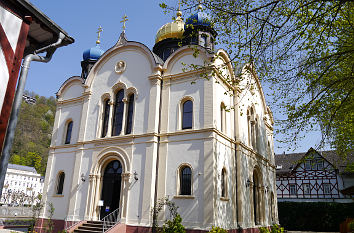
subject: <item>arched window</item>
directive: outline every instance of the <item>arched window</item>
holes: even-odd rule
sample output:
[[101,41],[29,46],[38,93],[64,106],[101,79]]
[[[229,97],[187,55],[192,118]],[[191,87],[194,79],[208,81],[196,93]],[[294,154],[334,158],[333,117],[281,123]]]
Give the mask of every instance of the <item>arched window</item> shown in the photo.
[[226,131],[226,108],[224,104],[225,103],[221,103],[220,109],[221,119],[221,131],[225,133]]
[[271,218],[271,222],[272,224],[275,220],[274,215],[275,217],[274,208],[274,196],[273,192],[271,192],[270,197],[270,216],[271,214],[270,218],[271,216],[270,220]]
[[73,121],[69,121],[67,124],[66,130],[65,143],[66,144],[70,144],[71,138],[72,133]]
[[192,128],[193,116],[193,102],[190,100],[188,100],[183,103],[182,112],[182,129],[190,129]]
[[257,123],[255,119],[253,107],[251,107],[249,111],[247,111],[248,118],[248,123],[249,141],[249,145],[252,146],[253,149],[256,150],[256,123]]
[[258,139],[260,134],[259,130],[259,126],[257,116],[255,119],[255,128],[254,143],[254,147],[253,147],[255,151],[259,152],[260,151],[259,146],[259,141]]
[[207,42],[208,36],[206,34],[202,34],[200,37],[200,46],[205,47],[207,47]]
[[180,169],[180,195],[191,195],[191,191],[192,173],[191,169],[189,166],[185,166]]
[[105,137],[107,135],[108,127],[109,118],[110,110],[110,101],[109,99],[104,102],[103,116],[102,127],[102,132],[101,137]]
[[114,108],[113,125],[112,132],[112,136],[115,136],[120,135],[122,128],[123,118],[124,108],[124,104],[123,100],[124,96],[124,91],[123,89],[119,91],[118,91],[116,95],[115,103]]
[[224,167],[221,172],[221,197],[226,198],[227,196],[227,181],[226,170]]
[[133,131],[132,130],[133,117],[134,105],[134,94],[131,94],[128,99],[128,109],[126,121],[126,132],[124,133],[129,134]]
[[258,175],[256,171],[257,170],[254,170],[253,175],[253,214],[255,225],[259,225],[260,223],[260,197],[259,184],[259,180]]
[[271,159],[271,153],[272,155],[271,150],[270,143],[268,140],[267,147],[267,156],[270,161]]
[[65,178],[65,173],[63,172],[61,172],[58,174],[57,181],[56,194],[58,195],[62,195],[63,193],[64,182]]

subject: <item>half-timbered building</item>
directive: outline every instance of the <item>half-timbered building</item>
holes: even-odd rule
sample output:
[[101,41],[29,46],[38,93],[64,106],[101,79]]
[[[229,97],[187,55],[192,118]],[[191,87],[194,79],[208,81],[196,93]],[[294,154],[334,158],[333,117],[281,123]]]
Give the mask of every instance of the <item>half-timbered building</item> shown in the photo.
[[279,201],[290,201],[301,202],[305,201],[352,202],[354,197],[353,193],[348,191],[354,188],[354,174],[345,170],[349,162],[353,162],[351,156],[344,160],[340,159],[338,155],[333,151],[318,152],[312,148],[308,152],[304,153],[283,154],[275,155],[275,160],[277,168],[276,175],[277,196]]

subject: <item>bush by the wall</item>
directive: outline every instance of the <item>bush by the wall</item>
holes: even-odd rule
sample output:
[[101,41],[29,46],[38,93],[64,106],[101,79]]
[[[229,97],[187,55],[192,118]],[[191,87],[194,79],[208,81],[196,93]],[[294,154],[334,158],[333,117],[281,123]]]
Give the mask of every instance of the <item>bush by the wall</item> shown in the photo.
[[299,231],[310,231],[333,232],[337,232],[340,230],[339,227],[341,222],[345,221],[346,218],[354,218],[354,203],[316,202],[278,202],[278,209],[279,219],[280,225],[284,227],[286,230]]

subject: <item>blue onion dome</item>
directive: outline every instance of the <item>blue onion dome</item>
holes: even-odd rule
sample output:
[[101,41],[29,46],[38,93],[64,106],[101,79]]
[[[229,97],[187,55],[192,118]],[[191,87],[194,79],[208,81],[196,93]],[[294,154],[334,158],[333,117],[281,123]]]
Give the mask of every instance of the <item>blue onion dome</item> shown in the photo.
[[208,14],[202,11],[202,7],[200,4],[198,7],[198,12],[192,15],[188,18],[187,17],[186,22],[185,24],[187,28],[188,26],[189,25],[198,26],[202,26],[211,27],[211,22],[210,18]]
[[100,57],[104,52],[100,47],[99,44],[95,44],[97,45],[93,47],[84,51],[83,56],[83,60],[98,60]]
[[186,23],[185,24],[186,26],[190,25],[199,26],[205,26],[210,27],[211,25],[210,17],[204,12],[198,11],[198,12],[192,15],[186,19]]

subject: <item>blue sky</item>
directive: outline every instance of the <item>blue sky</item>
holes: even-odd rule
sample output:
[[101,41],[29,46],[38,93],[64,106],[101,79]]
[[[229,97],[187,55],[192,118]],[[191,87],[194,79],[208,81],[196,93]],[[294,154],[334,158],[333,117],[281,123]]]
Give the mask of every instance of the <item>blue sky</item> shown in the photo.
[[[125,1],[115,0],[94,1],[88,0],[65,0],[57,1],[35,0],[30,0],[30,2],[43,12],[75,39],[75,43],[58,49],[49,63],[45,64],[32,61],[26,85],[26,90],[33,91],[42,96],[54,96],[63,82],[70,77],[81,74],[81,65],[83,51],[94,46],[97,38],[97,28],[102,25],[103,31],[101,34],[101,49],[106,50],[113,46],[117,41],[122,30],[122,18],[125,13],[128,17],[126,32],[128,40],[141,42],[146,45],[151,49],[153,47],[156,33],[163,24],[170,22],[175,13],[164,14],[163,10],[159,6],[160,0],[129,0]],[[300,142],[300,146],[296,151],[302,152],[306,151],[320,141],[320,137],[318,133],[310,133],[304,140]],[[279,143],[275,142],[275,153],[291,152],[286,147],[282,147]],[[175,0],[164,0],[168,5],[177,7],[179,1]],[[191,12],[184,12],[182,17],[187,18]],[[272,107],[275,117],[277,117],[276,111]]]

